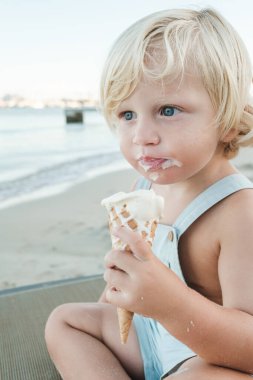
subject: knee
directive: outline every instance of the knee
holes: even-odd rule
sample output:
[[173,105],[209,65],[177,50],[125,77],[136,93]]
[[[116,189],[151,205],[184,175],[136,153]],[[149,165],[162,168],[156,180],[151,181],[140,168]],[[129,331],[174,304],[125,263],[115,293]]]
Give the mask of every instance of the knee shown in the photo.
[[45,327],[45,339],[47,346],[49,350],[53,349],[55,343],[56,344],[57,344],[58,338],[62,332],[64,328],[64,326],[67,326],[68,317],[70,306],[69,304],[63,304],[54,309],[49,316]]

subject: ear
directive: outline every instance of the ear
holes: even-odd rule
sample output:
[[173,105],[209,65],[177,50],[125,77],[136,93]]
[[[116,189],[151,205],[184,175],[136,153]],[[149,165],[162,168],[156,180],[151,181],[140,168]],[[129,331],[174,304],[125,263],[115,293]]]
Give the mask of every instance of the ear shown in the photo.
[[233,140],[238,134],[238,130],[235,128],[231,128],[221,139],[222,142],[227,143]]

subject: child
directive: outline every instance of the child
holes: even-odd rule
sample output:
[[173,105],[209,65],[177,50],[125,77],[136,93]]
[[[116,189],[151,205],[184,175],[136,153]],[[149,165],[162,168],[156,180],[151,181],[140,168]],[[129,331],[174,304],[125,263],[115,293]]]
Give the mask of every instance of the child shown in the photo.
[[[69,304],[58,307],[49,318],[46,330],[46,339],[50,354],[64,380],[101,379],[147,379],[228,380],[249,378],[253,373],[253,184],[236,170],[229,160],[236,155],[240,147],[252,144],[253,116],[249,100],[249,92],[252,79],[251,65],[244,45],[230,24],[214,10],[206,9],[198,11],[181,9],[158,12],[137,22],[122,34],[114,46],[105,65],[101,88],[102,105],[107,122],[117,131],[121,150],[128,161],[142,176],[134,188],[151,188],[165,199],[164,217],[158,227],[153,249],[134,232],[122,227],[112,232],[129,245],[133,253],[112,250],[106,256],[105,278],[107,286],[98,304]],[[116,305],[136,313],[127,344],[121,345],[119,337]]]

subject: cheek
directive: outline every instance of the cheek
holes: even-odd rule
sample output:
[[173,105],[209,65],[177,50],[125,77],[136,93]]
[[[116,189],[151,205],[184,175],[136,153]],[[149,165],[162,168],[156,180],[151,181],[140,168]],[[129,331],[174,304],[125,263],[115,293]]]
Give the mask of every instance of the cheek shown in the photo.
[[178,140],[177,150],[178,156],[177,155],[178,160],[183,162],[183,170],[189,169],[194,171],[200,169],[202,165],[205,166],[212,158],[217,150],[218,140],[215,134],[205,133],[201,133],[197,134],[193,133],[187,133]]
[[117,135],[120,146],[122,146],[128,142],[130,137],[129,138],[130,133],[125,128],[119,127],[117,131]]
[[127,134],[119,133],[118,136],[118,140],[120,149],[125,158],[131,163],[133,159],[132,154],[132,141],[129,135]]
[[218,136],[217,130],[213,128],[211,126],[207,128],[199,128],[197,127],[193,129],[190,129],[186,131],[181,135],[180,144],[183,149],[190,150],[194,153],[194,151],[198,151],[207,150],[215,150],[218,144],[219,139]]
[[184,130],[184,133],[178,133],[170,138],[167,145],[171,146],[172,151],[176,153],[178,159],[180,159],[180,155],[181,156],[185,157],[190,156],[195,153],[196,147],[200,145],[200,140],[196,139],[196,135],[194,133],[187,131],[186,133]]

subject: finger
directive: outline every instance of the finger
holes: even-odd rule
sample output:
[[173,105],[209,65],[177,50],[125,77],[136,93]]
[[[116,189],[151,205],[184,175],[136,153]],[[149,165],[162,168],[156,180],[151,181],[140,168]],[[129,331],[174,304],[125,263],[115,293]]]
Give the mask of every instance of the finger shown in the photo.
[[107,283],[109,287],[114,287],[118,290],[123,290],[125,289],[127,285],[126,284],[128,276],[125,272],[121,271],[122,270],[112,269],[109,268],[105,270],[104,275],[104,279]]
[[131,253],[127,251],[112,250],[106,254],[104,259],[106,268],[116,269],[129,273],[134,264],[133,262],[137,260],[136,259]]
[[144,261],[149,260],[152,254],[152,251],[150,246],[141,236],[141,235],[124,226],[120,226],[112,230],[112,234],[120,239],[126,244],[128,245],[135,256],[137,258],[142,261]]
[[108,287],[108,289],[106,291],[106,301],[116,306],[123,308],[127,308],[127,304],[126,300],[127,298],[125,293],[121,291],[114,287]]

